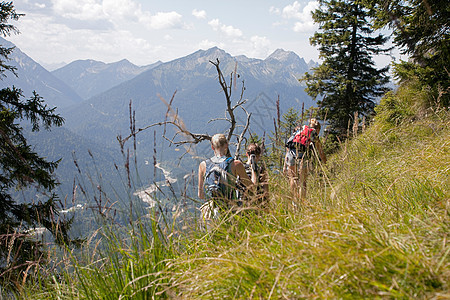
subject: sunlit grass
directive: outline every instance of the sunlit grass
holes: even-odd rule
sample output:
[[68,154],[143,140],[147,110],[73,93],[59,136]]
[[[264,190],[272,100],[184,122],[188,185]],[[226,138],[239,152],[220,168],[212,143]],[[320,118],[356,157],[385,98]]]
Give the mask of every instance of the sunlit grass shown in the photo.
[[[283,178],[272,178],[272,203],[274,207],[269,211],[243,215],[236,223],[231,222],[213,231],[209,237],[199,241],[187,256],[174,262],[176,269],[182,269],[180,278],[174,281],[179,287],[180,294],[188,298],[210,298],[265,299],[375,297],[412,298],[449,297],[450,263],[447,237],[449,230],[449,186],[450,138],[448,122],[434,119],[395,128],[394,138],[374,127],[353,141],[330,161],[326,174],[317,173],[309,178],[308,203],[293,205]],[[330,178],[331,186],[327,184],[326,175]],[[434,126],[434,130],[428,130],[429,126]]]
[[31,295],[36,299],[146,299],[161,298],[204,299],[288,299],[311,298],[449,298],[450,266],[448,235],[450,231],[449,213],[450,201],[450,137],[448,115],[442,115],[386,129],[379,127],[376,123],[367,131],[342,147],[341,152],[333,156],[323,169],[318,167],[309,177],[307,201],[301,202],[293,197],[286,179],[280,175],[272,175],[270,179],[271,192],[269,205],[265,208],[245,208],[237,212],[229,212],[210,232],[200,231],[195,223],[186,224],[184,231],[166,226],[153,214],[152,221],[140,223],[125,228],[107,227],[86,245],[80,256],[72,256],[66,268],[52,276],[43,279],[33,288],[24,291],[24,299]]

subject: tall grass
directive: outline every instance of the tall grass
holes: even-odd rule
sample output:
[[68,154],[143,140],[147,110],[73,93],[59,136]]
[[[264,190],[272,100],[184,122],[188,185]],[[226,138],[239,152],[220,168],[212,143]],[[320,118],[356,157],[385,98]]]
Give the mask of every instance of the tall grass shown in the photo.
[[37,288],[25,290],[24,297],[32,295],[36,299],[142,299],[165,298],[198,299],[290,299],[313,298],[413,298],[442,299],[450,297],[450,247],[448,242],[450,197],[450,134],[448,112],[395,127],[377,123],[364,133],[351,141],[322,168],[316,168],[308,181],[308,194],[306,202],[299,202],[290,192],[286,178],[276,174],[270,177],[271,196],[269,206],[265,208],[245,208],[236,212],[230,212],[210,231],[175,232],[162,230],[160,219],[153,213],[147,227],[145,221],[126,228],[126,234],[117,232],[117,227],[105,227],[97,240],[99,244],[90,243],[81,258],[72,257],[71,265],[52,277],[42,279]]
[[[145,217],[151,219],[138,221],[131,227],[124,228],[105,225],[91,240],[86,242],[86,248],[81,250],[81,255],[72,255],[64,270],[54,274],[51,278],[41,278],[38,286],[24,291],[24,298],[43,299],[150,299],[167,297],[166,291],[169,280],[166,270],[167,266],[166,261],[174,258],[176,253],[172,241],[159,225],[155,214]],[[128,232],[122,232],[125,228]]]
[[325,173],[318,172],[309,178],[307,203],[292,205],[296,201],[289,196],[284,178],[271,178],[272,208],[268,211],[242,214],[194,243],[186,256],[173,262],[180,275],[172,282],[184,298],[286,299],[307,298],[444,298],[449,297],[450,263],[447,236],[450,231],[449,212],[450,202],[449,183],[450,141],[449,122],[444,120],[430,119],[396,127],[387,133],[375,125],[367,132],[354,140],[339,154],[332,158]]

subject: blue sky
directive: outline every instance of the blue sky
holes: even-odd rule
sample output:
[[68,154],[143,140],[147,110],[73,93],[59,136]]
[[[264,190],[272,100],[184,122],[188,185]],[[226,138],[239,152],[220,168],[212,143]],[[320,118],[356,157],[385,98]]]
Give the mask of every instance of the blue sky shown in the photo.
[[313,23],[309,12],[317,7],[317,2],[304,0],[294,1],[270,1],[262,0],[230,1],[168,0],[163,1],[145,0],[22,0],[13,2],[17,12],[27,14],[15,24],[22,34],[7,38],[35,60],[46,66],[81,59],[92,59],[108,62],[114,62],[125,58],[138,65],[146,65],[160,60],[165,62],[187,55],[199,49],[206,49],[216,46],[233,55],[244,55],[255,58],[265,58],[278,48],[293,51],[305,59],[318,61],[318,51],[309,44],[309,38],[318,27]]

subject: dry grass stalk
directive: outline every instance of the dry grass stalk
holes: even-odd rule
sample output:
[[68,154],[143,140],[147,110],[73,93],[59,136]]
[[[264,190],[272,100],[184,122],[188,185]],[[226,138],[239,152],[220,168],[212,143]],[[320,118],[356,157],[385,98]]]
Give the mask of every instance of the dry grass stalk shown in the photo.
[[355,112],[354,115],[354,121],[352,131],[353,129],[353,138],[356,138],[358,133],[358,112]]

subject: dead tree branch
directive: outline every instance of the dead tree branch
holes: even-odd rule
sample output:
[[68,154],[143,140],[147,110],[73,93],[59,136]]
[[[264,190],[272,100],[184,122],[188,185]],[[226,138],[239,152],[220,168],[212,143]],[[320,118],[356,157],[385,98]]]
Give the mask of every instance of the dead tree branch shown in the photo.
[[246,123],[243,130],[238,138],[237,143],[236,149],[234,157],[236,159],[238,159],[242,142],[247,131],[249,127],[250,123],[251,113],[249,113],[244,109],[246,108],[241,107],[245,112],[247,114],[247,118]]
[[[230,84],[228,85],[222,72],[220,68],[220,62],[217,58],[216,61],[210,61],[216,68],[218,74],[218,78],[220,86],[221,86],[225,96],[226,102],[226,112],[228,113],[229,117],[228,121],[230,122],[230,127],[227,138],[229,142],[233,135],[234,131],[236,127],[236,119],[234,111],[236,107],[241,106],[242,98],[239,99],[238,103],[234,106],[232,106],[232,100],[231,100],[233,81],[233,75],[230,76]],[[243,92],[240,94],[243,95]]]
[[[189,130],[184,122],[180,117],[177,109],[173,109],[173,101],[177,92],[176,90],[168,103],[161,95],[157,95],[163,103],[167,106],[167,110],[165,114],[164,121],[155,123],[136,130],[134,119],[134,113],[131,112],[131,101],[130,104],[130,120],[132,120],[132,124],[130,127],[131,134],[123,138],[119,135],[117,138],[123,150],[124,145],[130,138],[134,138],[134,143],[136,143],[136,135],[141,132],[153,127],[159,126],[163,126],[163,132],[162,137],[172,145],[179,146],[186,145],[186,153],[189,153],[193,145],[197,144],[205,140],[211,140],[211,135],[204,133],[194,133]],[[229,127],[227,137],[228,141],[232,144],[231,139],[235,136],[237,137],[235,158],[238,158],[242,142],[249,128],[250,123],[251,113],[247,112],[243,105],[248,101],[243,98],[245,89],[244,81],[242,81],[242,86],[238,101],[233,106],[232,97],[232,86],[236,87],[235,79],[240,77],[236,73],[237,64],[234,72],[230,76],[230,82],[228,84],[223,73],[220,68],[220,62],[218,58],[216,61],[210,61],[215,67],[217,71],[219,83],[225,96],[226,104],[225,117],[210,119],[208,123],[216,121],[225,121],[229,123]],[[239,107],[246,115],[246,124],[242,125],[238,124],[235,112]],[[175,134],[171,137],[167,137],[167,126],[170,125],[175,128]],[[243,128],[240,135],[235,134],[236,128]]]

